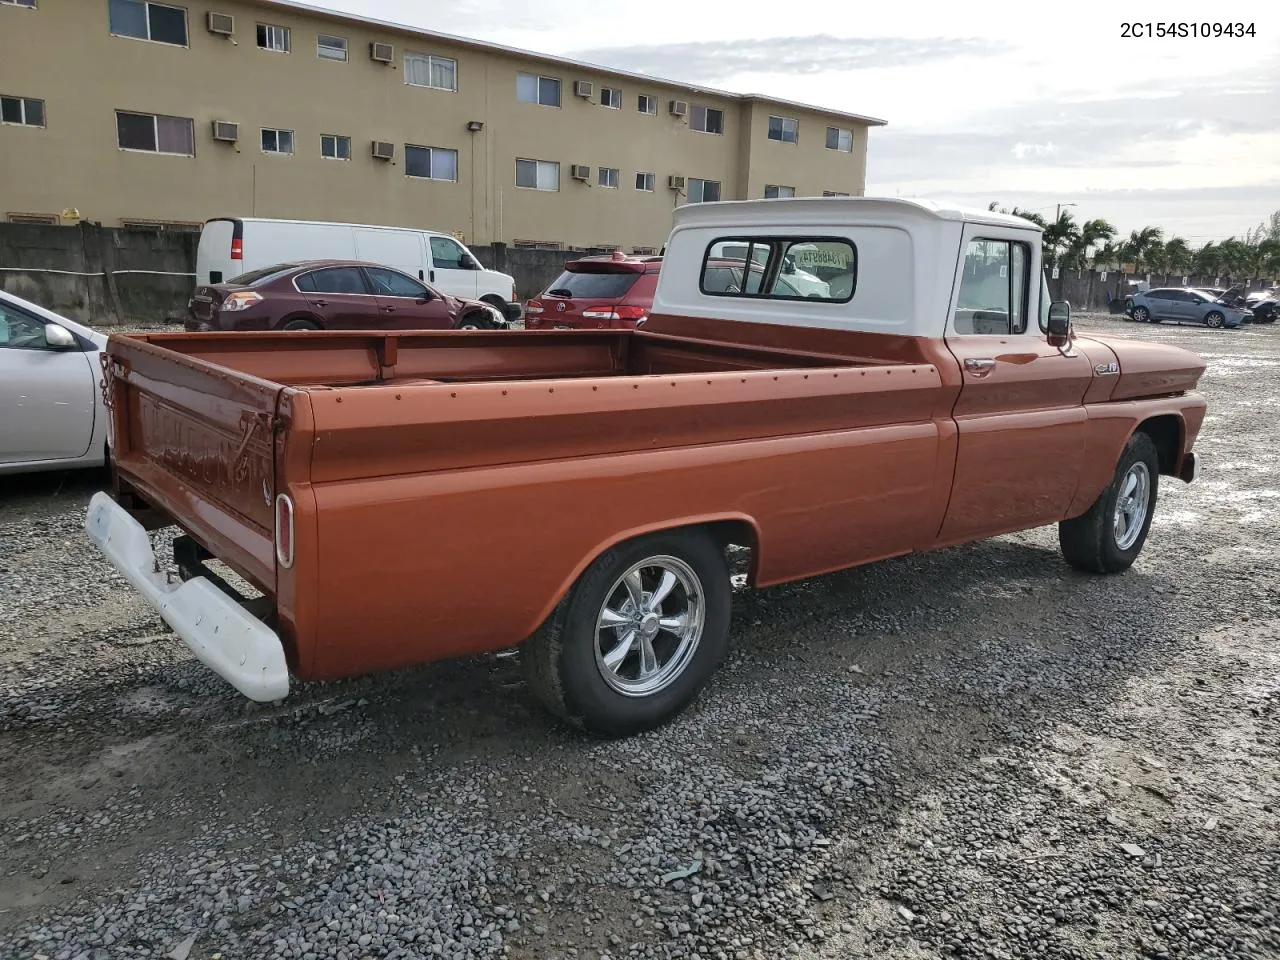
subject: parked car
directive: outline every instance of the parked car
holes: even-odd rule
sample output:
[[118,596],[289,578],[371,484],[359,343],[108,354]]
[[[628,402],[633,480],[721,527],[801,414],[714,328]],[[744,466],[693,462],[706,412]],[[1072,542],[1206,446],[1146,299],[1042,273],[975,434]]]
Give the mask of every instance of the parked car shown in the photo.
[[321,260],[276,264],[232,278],[225,283],[197,287],[189,302],[185,326],[188,331],[238,330],[331,330],[498,329],[507,326],[507,321],[491,304],[453,297],[390,267],[357,261]]
[[1193,288],[1157,288],[1133,297],[1132,318],[1139,322],[1150,322],[1173,321],[1205,324],[1211,327],[1237,327],[1246,320],[1247,311],[1227,305],[1203,291]]
[[103,335],[15,295],[0,291],[0,474],[71,468],[101,467],[107,460],[107,421],[101,387],[102,369],[99,357],[108,339]]
[[[662,256],[632,256],[616,253],[610,256],[588,257],[566,263],[564,272],[542,293],[525,305],[525,328],[529,330],[552,329],[624,329],[634,327],[646,319],[652,305],[662,262]],[[708,261],[710,268],[705,281],[722,293],[741,289],[746,245],[739,245],[742,257],[715,257]],[[795,278],[791,273],[778,278],[778,292],[787,296],[819,296],[815,291],[805,293],[792,284]],[[765,268],[758,261],[751,266],[756,289]],[[818,281],[825,292],[821,296],[830,295],[828,283]]]
[[618,252],[611,255],[587,257],[567,262],[562,273],[541,294],[525,303],[524,323],[526,330],[567,329],[631,328],[646,317],[652,302],[662,261],[660,256],[629,256]]
[[[692,702],[726,656],[733,616],[727,545],[749,548],[748,586],[772,586],[874,561],[1053,524],[1066,563],[1094,575],[1126,571],[1142,551],[1164,483],[1196,479],[1195,445],[1208,405],[1196,391],[1206,361],[1175,345],[1074,334],[1068,303],[1051,303],[1041,268],[1041,229],[1020,217],[907,200],[789,200],[679,206],[649,318],[640,329],[520,333],[130,335],[111,338],[107,385],[114,419],[114,494],[96,493],[85,516],[90,539],[201,660],[247,697],[267,702],[288,696],[293,677],[327,680],[521,646],[520,660],[535,692],[562,718],[604,735],[630,734],[666,723]],[[734,269],[704,255],[712,242],[747,236],[769,246],[771,264],[792,244],[814,242],[845,269],[844,298],[799,298],[767,277],[758,292],[731,290]],[[139,518],[182,528],[172,546],[182,582],[168,580]],[[262,594],[244,597],[205,563],[216,556]]]
[[1246,299],[1246,306],[1252,313],[1252,320],[1256,323],[1275,323],[1280,309],[1280,301],[1276,301],[1276,290],[1264,290],[1251,293]]
[[371,262],[400,270],[444,293],[464,300],[479,299],[494,306],[509,320],[519,319],[521,312],[511,276],[484,268],[474,254],[454,237],[445,233],[400,227],[254,218],[215,218],[204,223],[197,250],[197,285],[211,286],[226,282],[231,278],[285,262],[322,259]]

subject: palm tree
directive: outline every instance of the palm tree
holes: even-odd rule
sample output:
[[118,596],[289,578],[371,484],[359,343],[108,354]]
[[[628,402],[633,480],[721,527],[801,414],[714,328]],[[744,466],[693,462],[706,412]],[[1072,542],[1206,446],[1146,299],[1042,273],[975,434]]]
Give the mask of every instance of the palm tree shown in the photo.
[[1195,273],[1203,277],[1218,276],[1221,268],[1222,258],[1219,246],[1214,241],[1209,241],[1196,251],[1193,257],[1193,266]]
[[1059,249],[1065,246],[1069,247],[1072,243],[1081,237],[1081,232],[1075,223],[1069,210],[1061,210],[1055,222],[1047,224],[1044,231],[1043,244],[1048,254],[1048,261],[1051,265],[1057,262]]
[[992,212],[997,212],[1008,215],[1019,216],[1036,224],[1042,228],[1047,228],[1048,225],[1045,219],[1040,215],[1031,211],[1026,210],[1022,210],[1015,206],[1012,210],[999,207],[999,201],[993,201],[988,205],[988,210]]
[[1140,230],[1131,231],[1129,238],[1125,242],[1124,246],[1126,257],[1134,263],[1135,275],[1142,273],[1142,267],[1143,261],[1148,259],[1151,252],[1158,246],[1162,245],[1163,237],[1163,230],[1158,227],[1145,227]]
[[1092,219],[1081,225],[1077,236],[1070,241],[1063,259],[1065,265],[1078,269],[1087,268],[1091,252],[1098,246],[1111,240],[1116,235],[1116,229],[1104,219]]
[[1173,237],[1164,244],[1164,259],[1167,270],[1177,273],[1185,273],[1190,267],[1193,261],[1192,253],[1186,241],[1179,237]]

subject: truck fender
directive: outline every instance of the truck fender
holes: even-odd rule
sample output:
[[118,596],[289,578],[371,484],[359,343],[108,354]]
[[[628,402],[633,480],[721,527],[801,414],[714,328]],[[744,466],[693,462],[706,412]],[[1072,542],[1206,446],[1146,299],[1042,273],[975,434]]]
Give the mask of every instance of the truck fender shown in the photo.
[[[748,579],[752,581],[758,568],[761,540],[760,529],[754,518],[742,513],[727,512],[667,519],[622,530],[602,541],[588,553],[560,584],[549,601],[540,612],[529,635],[542,626],[566,597],[582,575],[598,558],[611,549],[630,540],[660,532],[671,532],[701,527],[718,528],[722,531],[736,529],[749,531],[751,543],[747,544],[752,551],[751,570]],[[737,542],[738,537],[724,542]]]
[[[1187,426],[1184,412],[1169,403],[1121,403],[1104,404],[1091,411],[1084,463],[1071,504],[1064,519],[1077,517],[1089,510],[1111,481],[1120,456],[1132,435],[1139,431],[1147,432],[1155,444],[1159,457],[1159,473],[1179,477],[1183,460],[1187,452]],[[1105,416],[1115,407],[1138,407],[1122,419]],[[1185,402],[1185,398],[1170,398],[1175,402]]]

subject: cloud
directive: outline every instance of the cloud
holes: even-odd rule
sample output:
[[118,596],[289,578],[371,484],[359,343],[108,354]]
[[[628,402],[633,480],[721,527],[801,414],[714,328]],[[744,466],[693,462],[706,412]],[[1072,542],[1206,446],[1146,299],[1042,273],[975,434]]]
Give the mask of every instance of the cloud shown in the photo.
[[1280,57],[1262,67],[1182,84],[1166,80],[1135,85],[1106,97],[1082,96],[1016,103],[959,117],[956,123],[917,130],[891,124],[873,135],[869,151],[869,179],[901,181],[942,179],[957,180],[986,173],[1011,162],[1048,168],[1136,167],[1146,160],[1154,167],[1167,164],[1170,146],[1203,138],[1222,138],[1271,135],[1280,130]]
[[1020,141],[1014,144],[1011,153],[1017,159],[1021,160],[1030,157],[1044,157],[1051,156],[1057,151],[1052,143],[1028,143]]
[[853,39],[821,34],[799,37],[696,41],[670,44],[607,47],[582,50],[569,54],[575,59],[620,69],[690,83],[717,84],[739,75],[807,75],[909,66],[956,58],[1000,55],[1012,49],[1006,43],[992,39],[918,39],[893,37]]

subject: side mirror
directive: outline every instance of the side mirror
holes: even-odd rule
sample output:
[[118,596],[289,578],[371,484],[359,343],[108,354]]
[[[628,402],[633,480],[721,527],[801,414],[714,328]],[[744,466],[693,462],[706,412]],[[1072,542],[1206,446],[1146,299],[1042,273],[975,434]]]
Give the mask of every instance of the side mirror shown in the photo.
[[1070,317],[1071,309],[1068,301],[1056,301],[1050,304],[1047,322],[1047,339],[1049,344],[1055,346],[1063,346],[1069,341],[1071,326]]
[[76,340],[72,333],[65,328],[56,324],[48,323],[45,327],[45,340],[48,347],[62,349],[76,346]]

